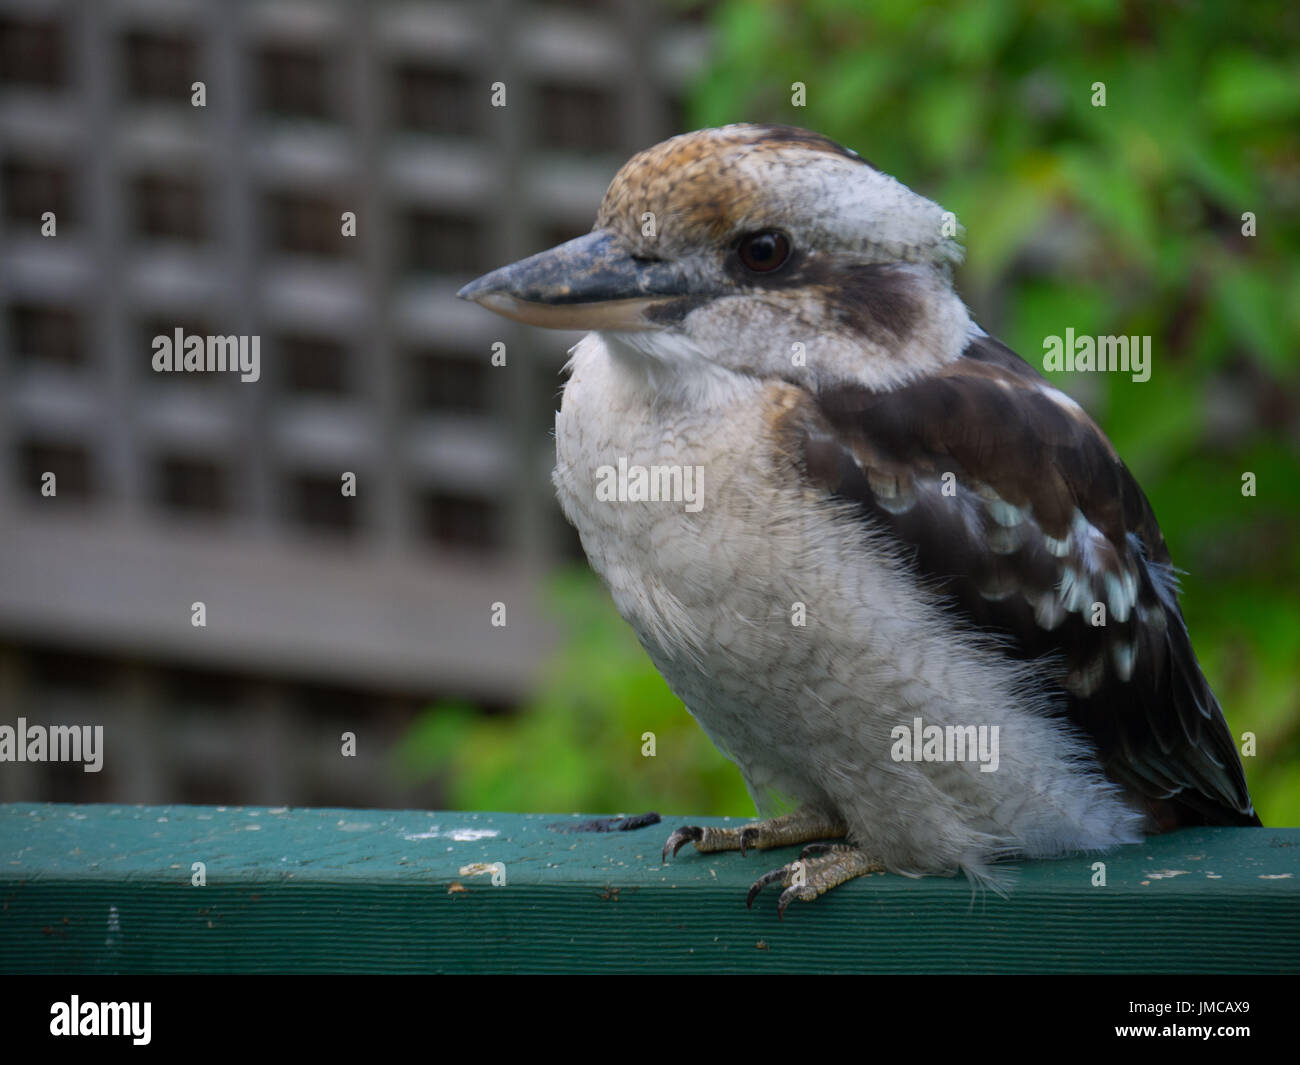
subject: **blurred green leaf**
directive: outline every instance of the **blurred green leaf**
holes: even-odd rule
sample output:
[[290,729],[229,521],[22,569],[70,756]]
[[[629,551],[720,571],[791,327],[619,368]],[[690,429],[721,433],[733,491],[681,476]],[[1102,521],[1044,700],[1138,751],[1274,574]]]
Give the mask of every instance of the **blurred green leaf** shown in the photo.
[[1274,63],[1254,52],[1234,50],[1221,53],[1214,58],[1208,79],[1207,94],[1211,113],[1220,124],[1231,127],[1283,119],[1293,119],[1300,115],[1300,74],[1294,53],[1287,62]]

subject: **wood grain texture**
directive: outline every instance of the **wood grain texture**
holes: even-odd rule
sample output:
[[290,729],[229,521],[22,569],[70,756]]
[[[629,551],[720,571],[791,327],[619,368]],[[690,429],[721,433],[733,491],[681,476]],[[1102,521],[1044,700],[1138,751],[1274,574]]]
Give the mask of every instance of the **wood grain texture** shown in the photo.
[[[1195,828],[1159,837],[1106,855],[1107,887],[1092,887],[1092,857],[1021,864],[1010,898],[974,897],[965,879],[911,879],[879,874],[847,884],[812,905],[798,903],[778,922],[774,890],[745,911],[744,894],[757,875],[797,856],[798,849],[705,856],[687,849],[667,866],[659,862],[663,840],[678,823],[727,824],[726,819],[674,819],[634,832],[566,834],[547,826],[586,819],[574,816],[408,811],[14,804],[0,807],[0,968],[7,973],[254,972],[911,972],[1279,972],[1300,970],[1300,829]],[[476,863],[503,863],[506,885],[460,871]],[[207,887],[190,886],[192,862],[206,863]]]

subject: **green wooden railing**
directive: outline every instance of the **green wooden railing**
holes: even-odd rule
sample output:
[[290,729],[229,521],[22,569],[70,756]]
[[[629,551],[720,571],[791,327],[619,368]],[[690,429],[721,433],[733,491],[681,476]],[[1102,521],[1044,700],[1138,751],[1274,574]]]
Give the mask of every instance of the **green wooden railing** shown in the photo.
[[[912,879],[879,873],[845,885],[812,904],[794,903],[780,921],[772,888],[745,910],[746,889],[759,874],[796,857],[799,849],[701,856],[689,846],[665,866],[659,858],[665,837],[677,824],[726,822],[676,817],[637,831],[568,833],[552,827],[585,819],[570,816],[373,810],[17,804],[0,806],[0,970],[11,973],[346,972],[1279,972],[1300,970],[1300,829],[1194,829],[1103,855],[1021,864],[1009,897],[973,893],[965,878]],[[1105,861],[1105,886],[1098,886],[1097,860]]]

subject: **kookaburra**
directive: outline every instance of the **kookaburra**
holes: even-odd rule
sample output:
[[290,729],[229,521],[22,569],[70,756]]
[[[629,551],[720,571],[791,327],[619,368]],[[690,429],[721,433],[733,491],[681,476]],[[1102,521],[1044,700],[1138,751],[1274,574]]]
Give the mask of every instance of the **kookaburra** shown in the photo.
[[682,827],[669,838],[664,858],[688,841],[706,853],[828,840],[753,885],[784,884],[779,910],[864,873],[954,874],[997,885],[993,861],[1100,850],[1184,825],[1258,825],[1233,739],[1190,645],[1166,543],[1145,495],[1102,431],[1082,408],[974,322],[950,282],[959,255],[950,214],[831,140],[797,128],[741,124],[680,135],[632,157],[610,183],[591,233],[481,277],[459,295],[526,324],[590,331],[574,348],[556,426],[556,488],[591,563],[664,678],[718,747],[737,764],[763,819],[738,828]]

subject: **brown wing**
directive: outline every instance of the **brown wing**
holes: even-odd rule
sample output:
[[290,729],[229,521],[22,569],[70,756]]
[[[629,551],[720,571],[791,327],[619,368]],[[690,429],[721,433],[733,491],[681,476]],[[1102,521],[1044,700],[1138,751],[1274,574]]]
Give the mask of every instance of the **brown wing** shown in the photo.
[[1009,656],[1043,659],[1060,690],[1062,714],[1094,743],[1102,769],[1148,807],[1156,828],[1192,824],[1258,824],[1228,726],[1196,660],[1177,601],[1177,584],[1163,537],[1146,497],[1097,425],[1013,352],[992,338],[980,337],[945,371],[893,391],[873,392],[859,387],[826,389],[815,397],[815,409],[797,430],[795,446],[807,475],[833,495],[857,502],[865,519],[888,531],[913,552],[918,575],[945,595],[961,617],[982,631],[1000,634]]

